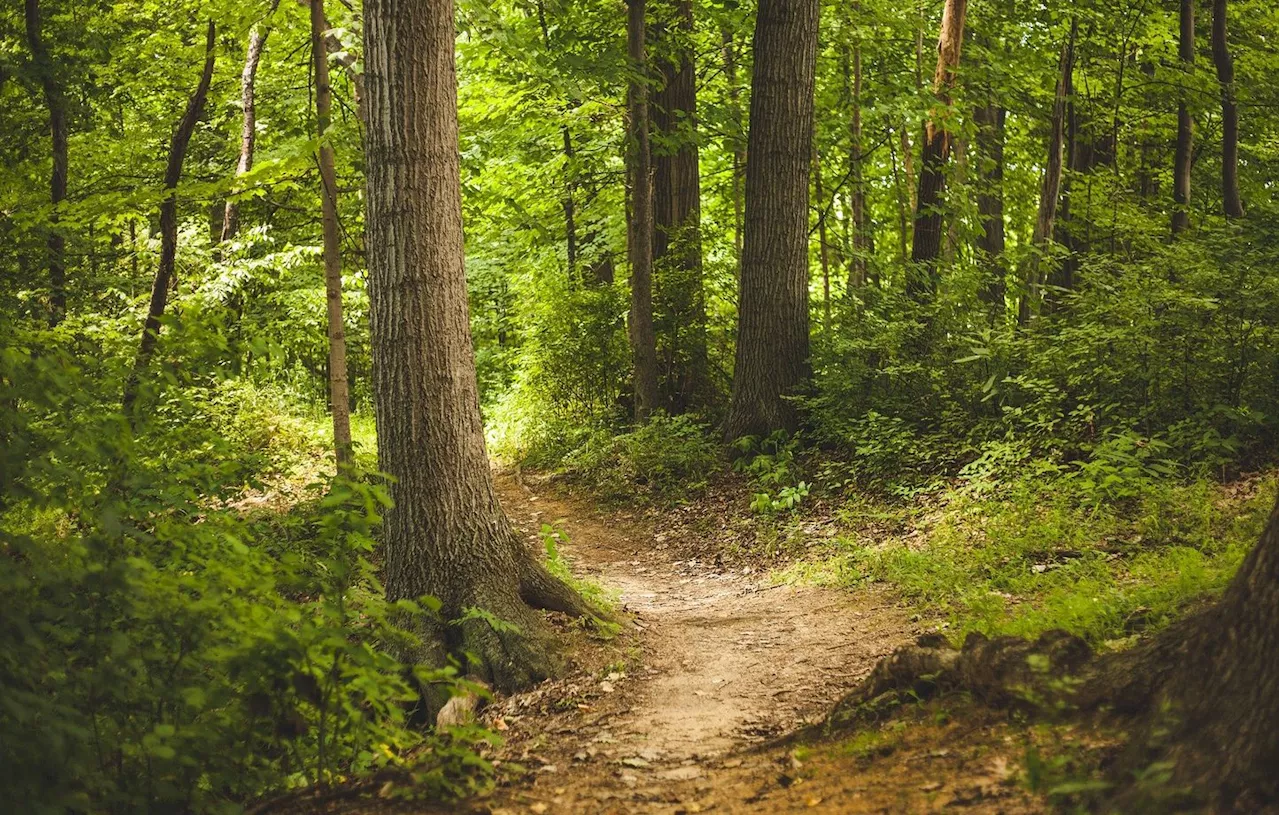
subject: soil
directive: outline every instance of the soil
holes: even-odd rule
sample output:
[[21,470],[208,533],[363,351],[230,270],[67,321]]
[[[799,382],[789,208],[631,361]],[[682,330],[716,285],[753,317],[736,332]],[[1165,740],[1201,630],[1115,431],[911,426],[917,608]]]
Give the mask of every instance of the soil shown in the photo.
[[854,740],[798,750],[771,745],[773,737],[819,719],[887,654],[919,633],[891,595],[871,588],[852,592],[772,584],[753,567],[726,566],[722,560],[689,559],[697,542],[678,540],[637,515],[603,513],[551,486],[504,477],[499,480],[503,503],[513,521],[535,541],[543,524],[554,524],[568,535],[558,549],[575,574],[613,592],[629,621],[613,640],[577,649],[578,670],[567,678],[493,704],[483,718],[506,737],[496,762],[518,769],[477,809],[499,815],[559,813],[826,812],[854,813],[950,811],[1020,813],[1045,811],[1042,804],[1015,784],[1026,737],[999,717],[973,712],[954,720],[940,702]]

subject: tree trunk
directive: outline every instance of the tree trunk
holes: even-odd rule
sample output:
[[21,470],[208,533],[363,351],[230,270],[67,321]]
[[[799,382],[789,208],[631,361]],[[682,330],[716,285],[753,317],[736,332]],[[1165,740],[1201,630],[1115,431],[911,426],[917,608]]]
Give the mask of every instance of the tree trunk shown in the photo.
[[172,136],[163,183],[166,194],[160,205],[159,218],[161,237],[161,249],[134,369],[125,386],[122,402],[123,411],[131,426],[136,423],[133,410],[142,371],[146,368],[158,338],[160,326],[173,280],[176,257],[178,226],[176,188],[180,180],[187,147],[204,107],[213,72],[215,56],[215,24],[211,19],[207,27],[204,65],[200,79]]
[[700,190],[696,111],[696,79],[691,48],[694,24],[690,0],[678,0],[674,23],[656,27],[673,41],[661,51],[671,57],[657,61],[660,83],[652,108],[654,126],[660,142],[652,157],[654,176],[654,224],[652,244],[655,285],[656,337],[662,403],[675,415],[710,399],[700,224]]
[[[367,232],[373,373],[380,468],[394,478],[388,486],[395,505],[384,514],[385,585],[390,600],[412,600],[428,594],[441,601],[439,620],[420,620],[423,643],[405,658],[441,667],[450,652],[469,664],[470,672],[506,692],[550,676],[558,666],[547,625],[532,608],[549,608],[579,614],[587,612],[579,597],[544,570],[517,536],[497,501],[484,442],[470,329],[464,266],[453,3],[397,3],[391,0],[368,0],[364,6],[366,93]],[[516,627],[493,626],[471,610],[479,608]]]
[[830,287],[830,268],[828,246],[827,216],[829,211],[829,203],[823,183],[821,157],[815,148],[812,157],[812,167],[814,182],[814,192],[818,209],[819,254],[823,285],[823,330],[830,330],[831,320]]
[[909,222],[907,194],[904,190],[902,175],[899,171],[899,165],[895,151],[895,144],[892,131],[888,130],[885,134],[890,153],[890,163],[892,170],[898,213],[899,259],[905,265],[908,260],[908,240]]
[[793,403],[785,397],[795,394],[809,378],[808,249],[808,200],[814,112],[814,90],[819,12],[818,0],[760,0],[755,30],[745,203],[744,243],[741,270],[737,344],[731,403],[723,431],[729,441],[748,435],[766,435],[778,429],[794,430],[798,419]]
[[[943,233],[941,205],[947,159],[951,148],[951,136],[942,122],[943,111],[937,109],[926,125],[915,211],[911,265],[908,271],[907,292],[914,301],[923,302],[931,298],[937,287],[937,264]],[[951,105],[951,93],[960,59],[967,0],[946,0],[939,36],[938,57],[933,86],[939,108]]]
[[1055,90],[1054,104],[1051,116],[1047,161],[1043,178],[1036,222],[1033,230],[1031,250],[1023,291],[1019,299],[1018,324],[1025,324],[1029,321],[1034,303],[1040,298],[1045,260],[1042,256],[1053,234],[1062,180],[1065,128],[1067,105],[1072,88],[1076,23],[1073,18],[1070,36],[1062,48],[1059,65],[1060,69]]
[[[269,24],[263,23],[254,25],[250,30],[245,62],[241,77],[242,122],[240,151],[236,174],[241,176],[252,170],[256,140],[256,112],[255,85],[256,75],[261,56],[271,29]],[[232,238],[238,231],[239,219],[239,203],[229,199],[225,205],[219,242],[224,243]],[[280,0],[272,0],[266,17],[270,18],[276,11]]]
[[[568,280],[572,287],[578,278],[576,212],[574,173],[575,175],[573,141],[568,125],[564,124],[561,128],[565,174],[562,202],[566,233],[566,251]],[[544,2],[537,0],[536,9],[545,52],[551,55],[553,47]]]
[[742,119],[739,87],[737,73],[736,48],[732,30],[725,26],[721,31],[724,65],[728,89],[730,112],[733,123],[729,138],[732,157],[731,195],[733,200],[734,220],[734,236],[735,258],[740,261],[742,250],[743,207],[742,194],[743,176],[745,169],[746,157],[740,133]]
[[1244,215],[1239,189],[1238,172],[1239,115],[1235,97],[1233,61],[1228,47],[1227,26],[1227,0],[1213,0],[1212,35],[1212,47],[1218,80],[1220,84],[1223,128],[1222,163],[1223,211],[1228,218],[1238,218]]
[[60,204],[66,198],[68,179],[68,129],[63,92],[56,75],[51,57],[43,42],[39,0],[25,0],[24,8],[26,33],[35,68],[38,73],[49,115],[52,161],[50,184],[51,211],[47,241],[48,265],[50,284],[50,305],[49,324],[56,327],[66,315],[66,286],[65,239],[58,225]]
[[649,136],[649,99],[645,36],[646,0],[628,0],[628,50],[633,76],[628,88],[629,130],[629,163],[631,174],[631,218],[630,231],[631,301],[629,317],[629,332],[633,362],[634,414],[637,421],[643,421],[657,408],[659,399],[656,348],[653,320],[652,284],[653,280],[653,215],[652,172]]
[[[868,277],[868,263],[871,253],[871,235],[862,162],[864,149],[861,118],[862,64],[861,45],[856,40],[851,49],[851,64],[847,54],[843,62],[851,112],[849,123],[850,146],[849,151],[850,173],[849,205],[852,224],[851,248],[847,293],[866,284]],[[854,12],[858,11],[860,4],[854,3]]]
[[978,237],[978,247],[985,276],[978,294],[994,317],[1004,309],[1006,283],[1003,179],[1004,173],[1004,137],[1005,109],[989,99],[988,102],[975,108],[974,119],[977,126],[977,143],[981,162],[983,183],[976,200],[981,228]]
[[[1191,173],[1193,154],[1193,128],[1187,88],[1183,87],[1179,93],[1178,117],[1173,180],[1173,209],[1171,231],[1175,237],[1190,226]],[[1186,73],[1186,82],[1190,82],[1194,67],[1195,45],[1195,0],[1181,0],[1179,18],[1179,57]]]
[[323,240],[323,257],[327,306],[327,328],[329,348],[329,388],[336,460],[340,470],[349,468],[353,461],[345,335],[343,320],[341,251],[337,201],[337,188],[334,151],[327,135],[331,119],[331,91],[328,66],[328,55],[323,38],[328,29],[322,0],[310,0],[310,23],[313,66],[316,83],[317,134],[319,145],[317,156],[321,177]]

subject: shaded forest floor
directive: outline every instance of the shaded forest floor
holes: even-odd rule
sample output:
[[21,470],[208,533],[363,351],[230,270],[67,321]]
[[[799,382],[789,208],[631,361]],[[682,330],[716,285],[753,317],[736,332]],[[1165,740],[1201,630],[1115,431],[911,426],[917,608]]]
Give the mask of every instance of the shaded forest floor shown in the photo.
[[575,573],[611,592],[633,622],[610,642],[576,648],[577,671],[570,677],[503,701],[486,713],[486,721],[506,736],[498,759],[523,768],[476,809],[495,813],[653,813],[814,811],[819,812],[929,812],[958,805],[977,812],[1039,812],[1045,807],[1017,783],[1030,734],[1010,725],[1006,717],[969,708],[961,699],[921,706],[878,730],[851,735],[851,739],[797,749],[771,746],[771,738],[818,720],[886,655],[921,632],[892,594],[875,587],[855,592],[771,583],[759,567],[726,562],[682,525],[709,508],[694,504],[653,519],[626,512],[602,513],[556,489],[507,476],[501,482],[503,502],[514,521],[534,539],[545,523],[564,531],[567,540],[559,549]]

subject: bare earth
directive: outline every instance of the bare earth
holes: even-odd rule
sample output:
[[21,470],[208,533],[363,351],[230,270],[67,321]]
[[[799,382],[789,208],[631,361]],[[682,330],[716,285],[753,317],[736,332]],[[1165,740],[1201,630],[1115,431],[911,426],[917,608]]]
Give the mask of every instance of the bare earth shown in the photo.
[[[1040,810],[1009,784],[1008,759],[989,752],[938,749],[938,742],[956,737],[946,726],[928,724],[895,741],[892,760],[815,750],[800,761],[789,751],[759,747],[767,738],[821,718],[833,703],[870,672],[876,661],[913,636],[912,625],[886,594],[771,585],[755,575],[685,558],[684,548],[659,540],[645,524],[623,515],[604,515],[507,476],[499,481],[503,502],[513,521],[533,537],[543,523],[559,523],[571,540],[559,548],[575,573],[615,592],[637,626],[604,648],[606,664],[587,664],[573,677],[521,694],[490,709],[486,719],[508,737],[502,756],[529,769],[523,780],[503,787],[484,804],[493,813],[646,813],[811,811],[818,812],[930,812],[962,803],[968,812],[1034,812]],[[940,783],[939,774],[960,776],[960,782]],[[978,786],[965,793],[959,783]]]

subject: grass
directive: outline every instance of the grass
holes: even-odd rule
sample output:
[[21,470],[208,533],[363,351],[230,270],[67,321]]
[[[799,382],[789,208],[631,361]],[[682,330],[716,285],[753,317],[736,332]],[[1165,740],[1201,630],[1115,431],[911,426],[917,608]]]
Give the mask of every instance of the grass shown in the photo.
[[1276,477],[1273,473],[1259,479],[1242,495],[1205,480],[1187,484],[1150,482],[1133,501],[1093,504],[1064,482],[1017,482],[997,497],[975,497],[953,489],[935,497],[929,506],[894,507],[857,498],[840,515],[853,532],[837,537],[822,554],[790,566],[775,577],[780,580],[853,587],[870,580],[892,585],[924,616],[958,642],[969,632],[1031,636],[1052,628],[1063,628],[1097,645],[1119,645],[1140,631],[1159,628],[1224,587],[1261,530],[1276,495]]

